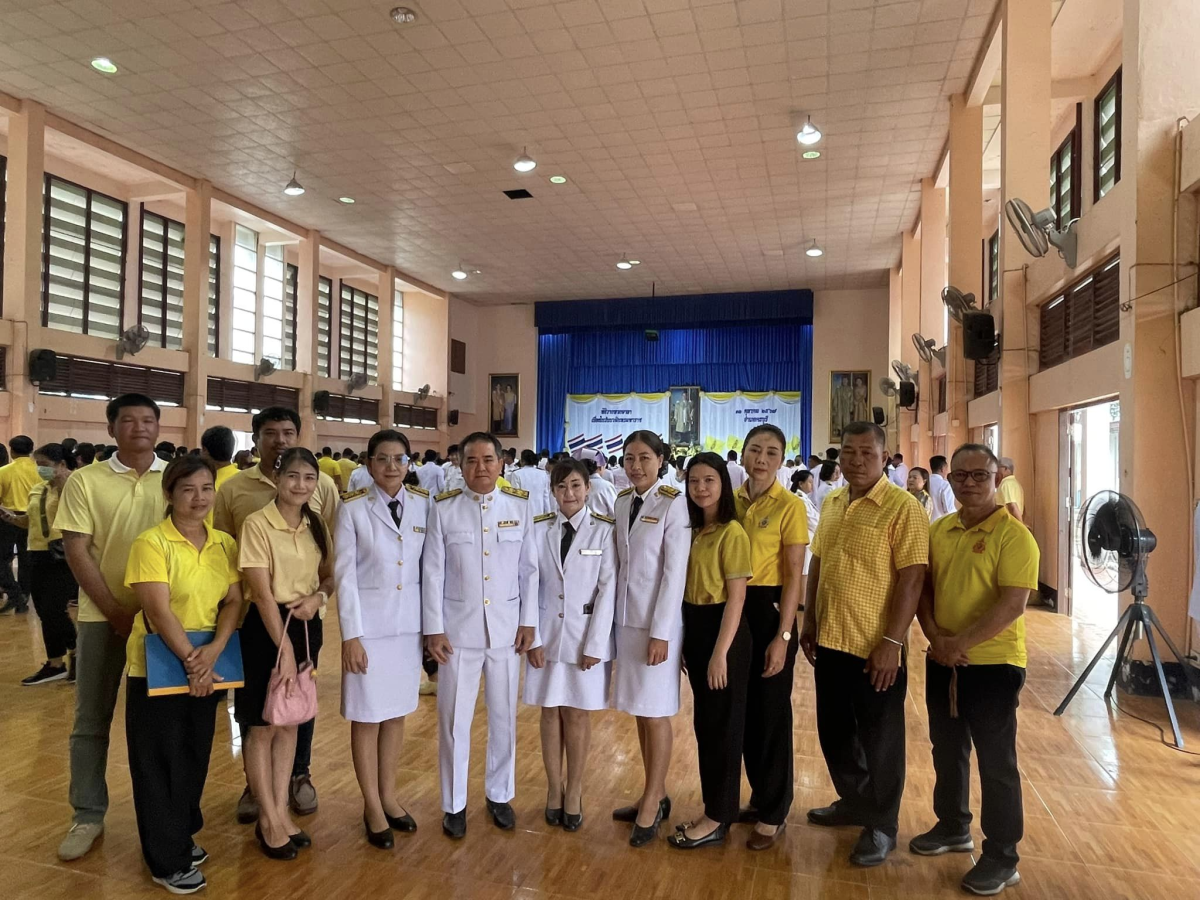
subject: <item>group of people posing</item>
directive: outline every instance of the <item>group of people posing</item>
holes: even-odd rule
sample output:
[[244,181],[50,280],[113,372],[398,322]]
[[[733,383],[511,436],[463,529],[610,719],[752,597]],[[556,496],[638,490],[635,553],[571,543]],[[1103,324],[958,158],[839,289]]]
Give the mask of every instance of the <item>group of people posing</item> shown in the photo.
[[[270,407],[253,417],[258,464],[243,470],[189,454],[165,463],[154,452],[160,410],[149,398],[128,394],[108,404],[109,430],[119,449],[106,463],[74,470],[54,443],[33,453],[55,515],[29,525],[62,542],[66,569],[79,585],[76,714],[71,740],[72,829],[58,850],[64,860],[85,855],[104,828],[108,735],[122,673],[126,673],[126,728],[135,808],[144,857],[154,880],[177,894],[201,889],[206,852],[195,843],[221,685],[216,663],[237,631],[245,677],[234,698],[247,778],[238,818],[254,822],[260,850],[272,859],[296,859],[313,841],[294,819],[317,808],[309,768],[315,718],[298,726],[270,724],[263,709],[273,692],[291,696],[319,660],[326,610],[335,605],[341,632],[341,714],[352,723],[352,760],[362,793],[364,838],[381,849],[418,827],[395,790],[406,716],[417,708],[422,669],[436,668],[442,829],[451,839],[465,836],[472,719],[483,677],[488,725],[484,804],[495,827],[514,828],[516,714],[523,657],[523,702],[538,707],[546,778],[545,821],[570,832],[584,828],[591,711],[614,708],[635,717],[644,771],[643,791],[611,816],[629,824],[632,847],[654,842],[672,811],[667,779],[683,672],[690,683],[703,806],[667,836],[670,846],[685,851],[725,842],[734,823],[752,824],[746,846],[763,851],[783,838],[793,798],[792,672],[799,651],[815,669],[818,733],[838,799],[807,814],[813,825],[862,829],[850,859],[860,866],[879,865],[895,847],[905,771],[905,704],[911,622],[916,616],[926,639],[926,697],[937,779],[934,828],[909,843],[919,855],[973,850],[968,795],[971,745],[978,754],[986,841],[963,887],[987,895],[1014,883],[1023,822],[1015,740],[1017,699],[1024,681],[1024,603],[1037,578],[1038,551],[1029,532],[995,501],[998,461],[987,447],[968,443],[954,452],[948,477],[960,509],[932,524],[917,498],[887,480],[884,432],[868,422],[845,428],[838,463],[846,484],[826,497],[812,541],[806,504],[778,480],[787,444],[775,426],[758,425],[744,439],[741,486],[734,488],[727,460],[708,452],[690,458],[682,487],[669,473],[670,454],[658,435],[641,430],[625,437],[621,463],[628,486],[618,492],[610,515],[588,506],[597,466],[562,457],[547,467],[554,509],[533,510],[530,493],[502,478],[506,454],[492,434],[474,433],[459,444],[456,485],[435,495],[419,484],[408,438],[393,429],[374,434],[365,453],[370,485],[342,495],[311,452],[299,446],[300,418],[294,410]],[[188,693],[153,697],[146,688],[146,635],[157,634],[187,671]],[[744,806],[739,795],[743,764],[752,792]]]

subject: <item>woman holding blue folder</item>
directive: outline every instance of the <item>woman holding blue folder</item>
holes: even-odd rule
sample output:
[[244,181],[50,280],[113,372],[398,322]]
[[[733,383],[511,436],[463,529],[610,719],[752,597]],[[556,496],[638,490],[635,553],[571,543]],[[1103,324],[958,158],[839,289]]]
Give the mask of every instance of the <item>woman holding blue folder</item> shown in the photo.
[[[127,646],[126,732],[135,812],[143,853],[154,880],[173,893],[191,893],[205,887],[205,879],[197,868],[208,856],[192,839],[204,824],[200,806],[211,753],[221,678],[213,669],[238,625],[242,599],[235,541],[227,534],[210,529],[204,521],[216,498],[212,465],[196,455],[175,458],[163,472],[162,487],[168,504],[166,519],[136,539],[130,551],[125,578],[143,609],[135,617]],[[187,684],[149,693],[146,644],[148,633],[158,636],[183,664]],[[197,647],[195,632],[215,632],[211,641]]]

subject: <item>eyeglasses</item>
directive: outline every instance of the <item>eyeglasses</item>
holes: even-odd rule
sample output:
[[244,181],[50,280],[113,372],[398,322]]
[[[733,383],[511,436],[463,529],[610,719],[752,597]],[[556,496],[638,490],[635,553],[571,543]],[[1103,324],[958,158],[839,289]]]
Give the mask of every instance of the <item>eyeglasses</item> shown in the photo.
[[948,479],[958,484],[965,484],[968,478],[977,483],[983,483],[995,477],[996,470],[956,470],[951,472]]
[[371,457],[372,461],[385,466],[392,463],[398,466],[402,466],[408,463],[410,459],[408,455],[404,454],[400,454],[392,456],[377,454]]

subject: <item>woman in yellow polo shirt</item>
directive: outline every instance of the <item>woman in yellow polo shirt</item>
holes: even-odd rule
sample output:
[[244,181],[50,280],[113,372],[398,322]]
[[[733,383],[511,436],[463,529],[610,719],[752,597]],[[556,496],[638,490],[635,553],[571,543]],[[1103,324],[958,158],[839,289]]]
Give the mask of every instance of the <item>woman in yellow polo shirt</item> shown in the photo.
[[[135,617],[127,645],[126,733],[135,812],[143,855],[154,880],[173,893],[191,893],[205,886],[205,878],[196,867],[208,857],[192,838],[204,824],[200,809],[214,735],[220,677],[214,673],[214,663],[237,627],[242,598],[234,539],[205,525],[205,518],[215,499],[214,474],[210,463],[196,456],[174,458],[162,474],[162,488],[168,504],[166,519],[133,541],[124,579],[143,608]],[[148,696],[145,641],[148,632],[160,635],[167,647],[181,659],[188,676],[187,693]],[[187,633],[216,631],[212,641],[196,649]]]
[[752,638],[743,613],[747,582],[751,574],[750,545],[743,527],[738,523],[733,490],[725,461],[717,453],[703,452],[692,459],[687,468],[687,506],[693,535],[683,606],[684,633],[682,653],[694,699],[693,722],[697,745],[704,811],[696,820],[680,827],[667,841],[680,850],[722,843],[738,813],[747,687],[751,677]]
[[[254,600],[241,629],[245,684],[237,693],[235,706],[238,722],[250,727],[245,754],[250,789],[260,805],[256,835],[263,853],[273,859],[296,859],[298,849],[311,847],[311,838],[292,821],[289,811],[289,790],[298,726],[270,726],[262,717],[269,682],[281,647],[280,670],[285,679],[294,679],[300,662],[310,655],[315,668],[322,642],[322,615],[334,582],[331,539],[323,520],[308,505],[318,485],[319,465],[308,449],[294,446],[281,455],[276,464],[277,498],[245,519],[239,539],[239,564]],[[285,636],[284,625],[288,612],[293,614]]]
[[784,830],[793,798],[793,766],[792,693],[794,668],[798,647],[796,616],[805,587],[804,563],[809,536],[807,511],[803,499],[785,490],[776,479],[787,447],[783,432],[772,424],[762,424],[751,429],[743,443],[743,459],[748,478],[735,495],[738,517],[749,539],[753,577],[746,593],[745,616],[752,637],[751,676],[748,690],[743,749],[746,771],[751,790],[750,805],[739,813],[739,821],[757,823],[746,845],[754,851],[772,847]]

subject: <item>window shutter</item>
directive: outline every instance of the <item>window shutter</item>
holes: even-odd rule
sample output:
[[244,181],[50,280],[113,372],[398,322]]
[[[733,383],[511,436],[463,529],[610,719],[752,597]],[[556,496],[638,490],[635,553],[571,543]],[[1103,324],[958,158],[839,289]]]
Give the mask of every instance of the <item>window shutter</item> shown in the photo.
[[251,382],[215,377],[209,377],[207,385],[207,406],[212,409],[219,409],[231,412],[256,412],[271,406],[280,406],[299,411],[299,393],[298,389],[261,382]]
[[1118,340],[1120,323],[1120,304],[1119,297],[1120,271],[1119,258],[1106,265],[1095,277],[1093,284],[1093,347],[1099,347]]
[[317,355],[317,374],[326,377],[332,377],[330,360],[331,342],[331,321],[332,283],[331,279],[324,277],[319,277],[317,325],[318,342]]
[[183,224],[163,216],[148,212],[143,207],[141,219],[140,263],[139,272],[139,323],[147,328],[155,345],[171,349],[182,348],[183,323],[184,236],[185,229]]
[[1066,303],[1068,307],[1067,316],[1068,354],[1072,359],[1093,349],[1093,331],[1094,309],[1093,289],[1094,281],[1093,277],[1088,277],[1081,283],[1068,291]]
[[41,383],[39,392],[88,399],[110,400],[125,393],[134,392],[144,394],[162,405],[181,406],[184,400],[184,374],[179,372],[78,357],[58,355],[55,380]]
[[1040,336],[1039,359],[1040,369],[1044,370],[1060,364],[1067,359],[1066,334],[1066,324],[1067,306],[1065,296],[1060,296],[1040,308]]
[[283,352],[283,368],[290,371],[294,371],[296,367],[296,323],[298,267],[289,263],[285,267],[284,291]]
[[211,358],[218,358],[220,347],[219,337],[220,327],[220,254],[221,242],[219,237],[215,235],[210,235],[208,291],[208,350]]

